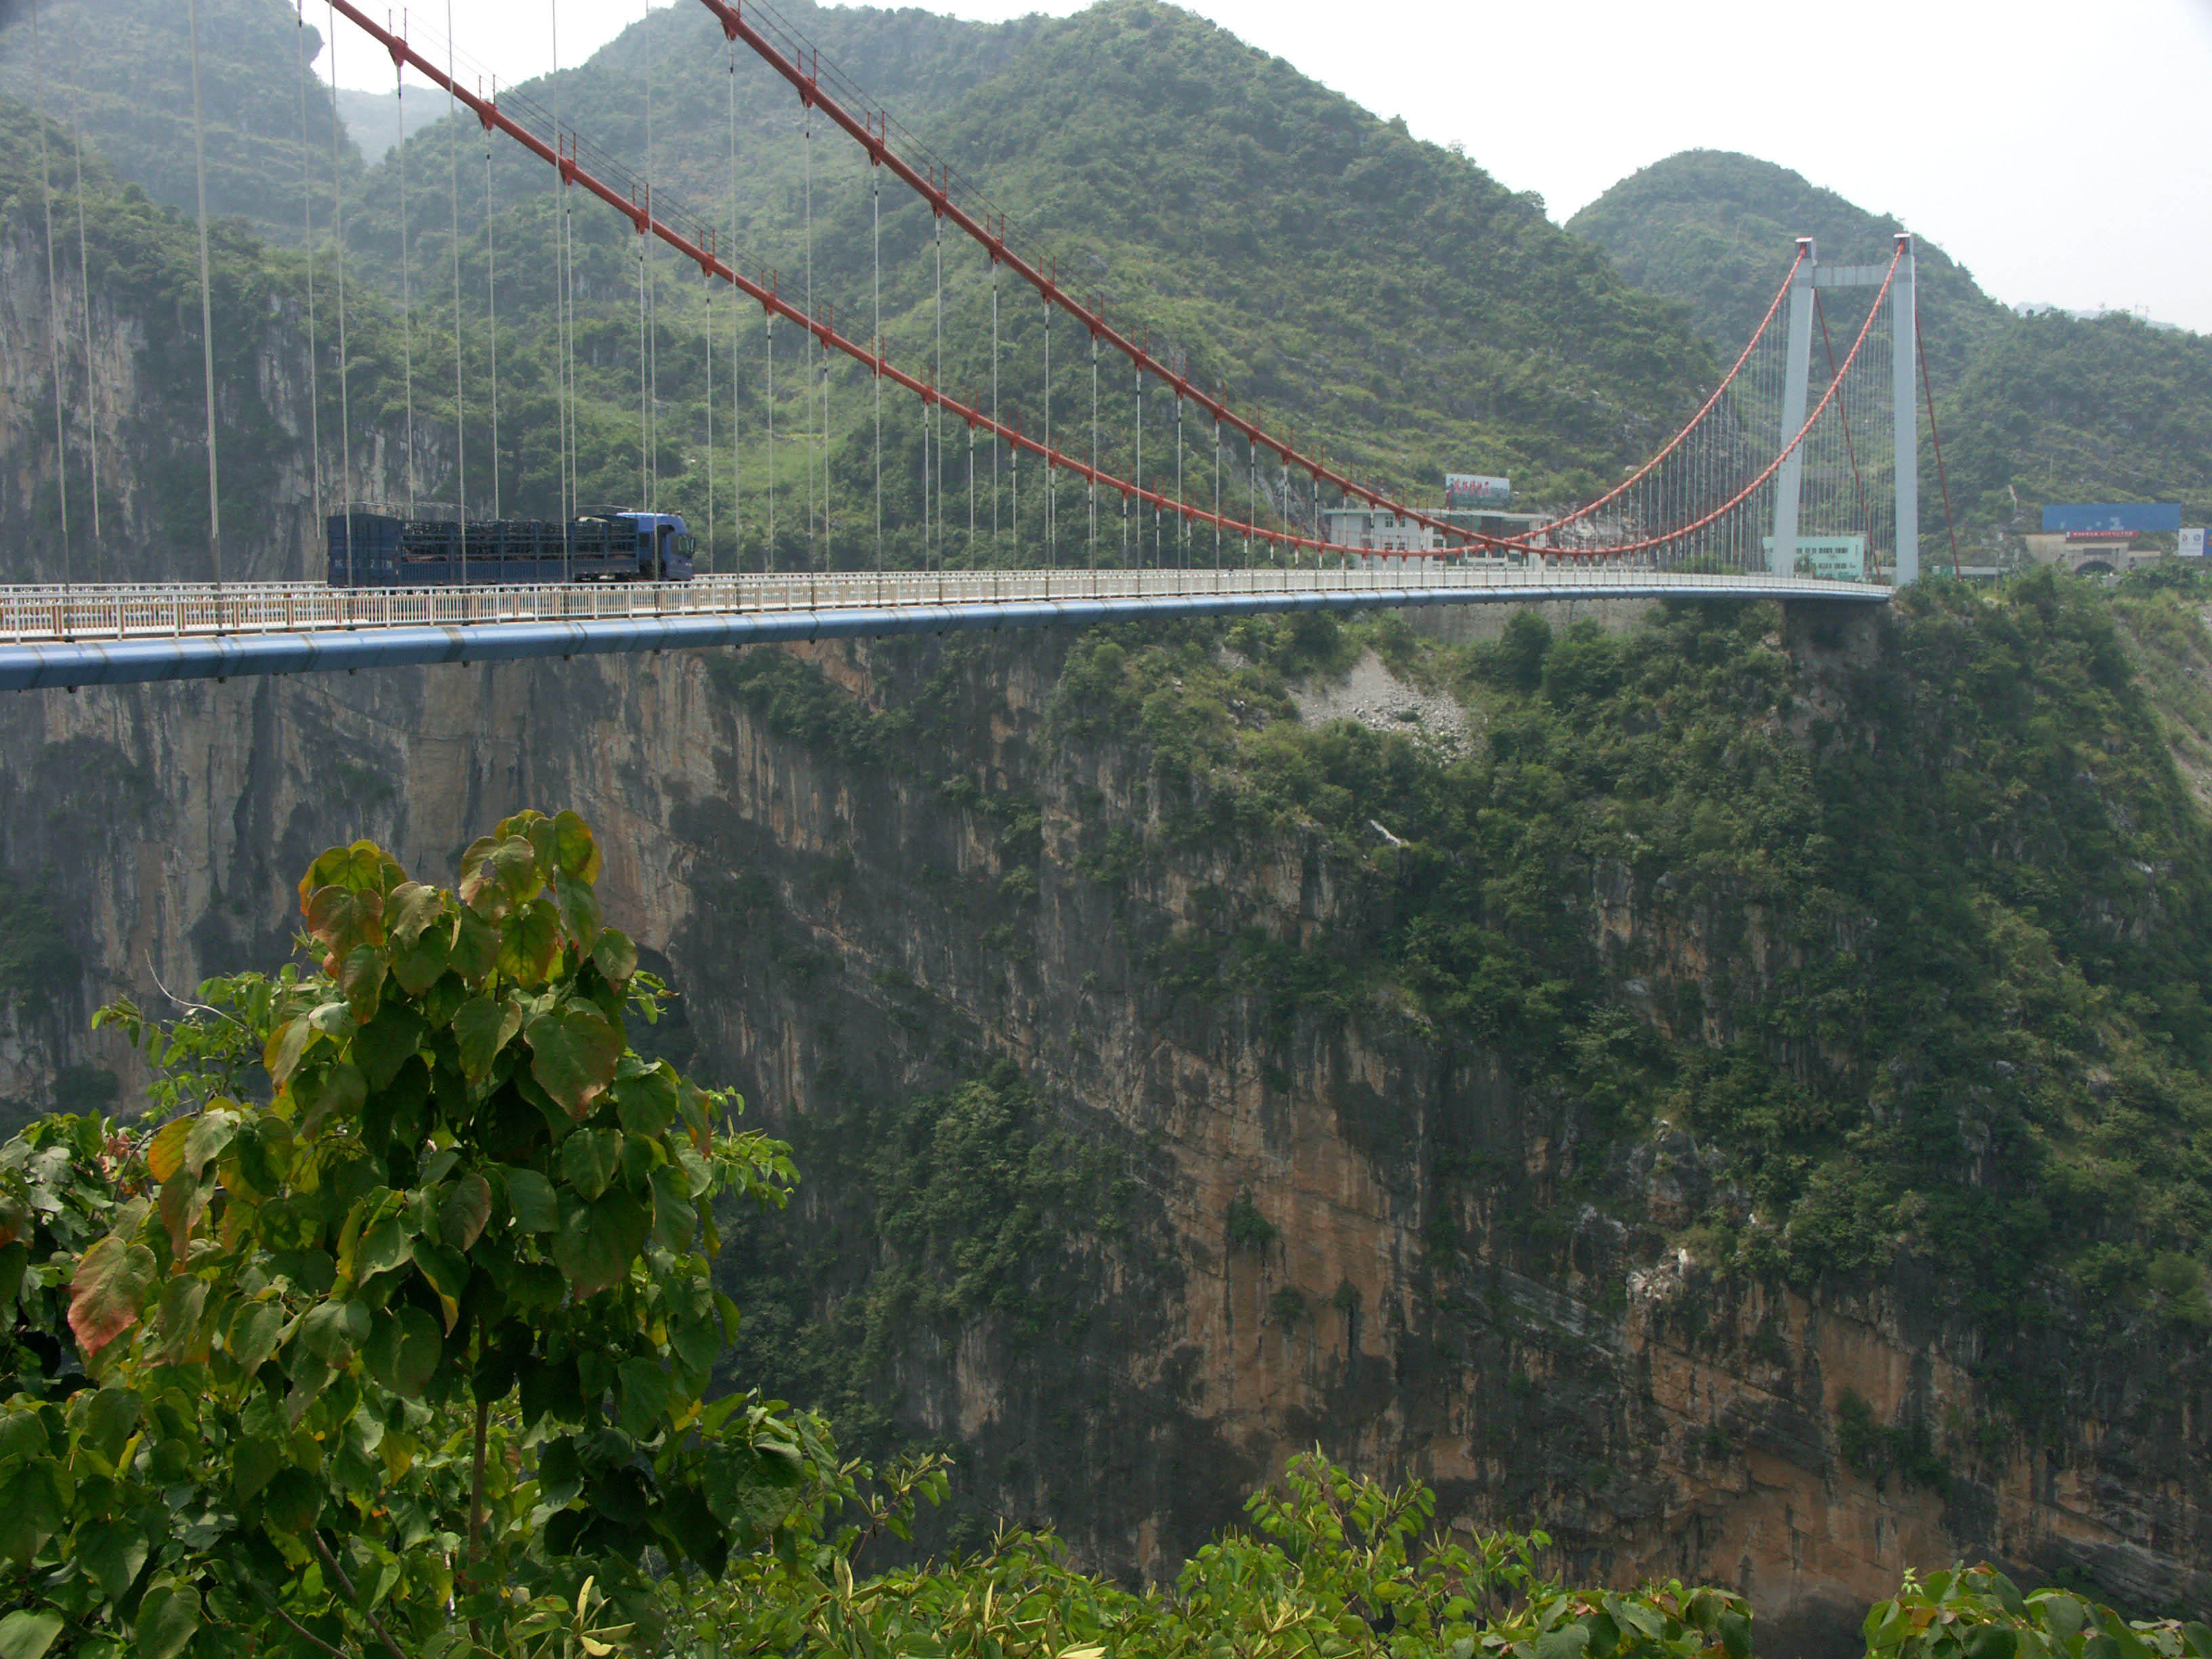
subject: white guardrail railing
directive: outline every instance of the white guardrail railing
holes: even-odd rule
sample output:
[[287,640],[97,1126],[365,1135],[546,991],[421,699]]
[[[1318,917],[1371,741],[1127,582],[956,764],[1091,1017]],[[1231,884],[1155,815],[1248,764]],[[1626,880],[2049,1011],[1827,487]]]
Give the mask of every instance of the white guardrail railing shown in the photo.
[[1566,562],[1540,565],[1410,562],[1376,568],[1024,569],[702,575],[689,582],[413,588],[344,588],[309,582],[149,585],[0,586],[0,643],[24,644],[736,615],[804,611],[1226,596],[1279,592],[1424,592],[1541,588],[1552,598],[1562,588],[1602,598],[1608,589],[1832,597],[1868,600],[1888,598],[1886,586],[1758,573],[1679,573]]

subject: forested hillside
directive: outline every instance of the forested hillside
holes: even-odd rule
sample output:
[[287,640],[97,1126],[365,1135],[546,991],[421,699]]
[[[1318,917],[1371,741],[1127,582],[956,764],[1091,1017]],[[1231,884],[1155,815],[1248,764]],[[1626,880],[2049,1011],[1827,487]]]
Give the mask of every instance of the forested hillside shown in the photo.
[[[2039,507],[2053,501],[2183,501],[2197,523],[2212,514],[2212,445],[2205,441],[2203,410],[2212,404],[2212,337],[2154,330],[2122,314],[2085,322],[2052,313],[2024,319],[1984,295],[1970,274],[1923,234],[1917,244],[1921,321],[1957,513],[1990,549],[1996,532],[2039,529]],[[1601,246],[1632,284],[1685,302],[1697,331],[1718,352],[1730,355],[1749,338],[1788,265],[1796,237],[1814,235],[1823,259],[1852,264],[1886,260],[1900,222],[1861,208],[1784,168],[1746,155],[1691,150],[1650,166],[1617,185],[1569,221],[1569,229]],[[1923,528],[1940,533],[1942,507],[1931,447],[1923,443]]]

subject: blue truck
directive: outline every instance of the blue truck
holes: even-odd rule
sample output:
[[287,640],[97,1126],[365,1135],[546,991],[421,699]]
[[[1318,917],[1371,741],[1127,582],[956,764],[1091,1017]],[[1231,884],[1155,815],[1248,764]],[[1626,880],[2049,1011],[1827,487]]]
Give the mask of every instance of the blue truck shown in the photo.
[[615,509],[562,522],[528,520],[469,520],[402,516],[382,511],[348,509],[327,519],[328,582],[331,586],[404,587],[607,581],[688,581],[695,575],[696,541],[680,515]]

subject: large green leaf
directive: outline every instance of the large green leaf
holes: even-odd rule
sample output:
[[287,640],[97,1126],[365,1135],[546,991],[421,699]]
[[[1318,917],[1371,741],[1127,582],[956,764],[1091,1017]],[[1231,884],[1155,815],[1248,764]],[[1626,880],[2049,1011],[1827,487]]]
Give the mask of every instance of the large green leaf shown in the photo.
[[143,1528],[131,1521],[93,1521],[77,1528],[71,1550],[79,1565],[88,1571],[110,1601],[123,1601],[149,1555],[148,1544]]
[[558,1212],[554,1189],[545,1176],[532,1170],[510,1166],[503,1170],[509,1203],[518,1228],[524,1232],[542,1233],[555,1231],[558,1224]]
[[553,818],[553,864],[560,873],[588,884],[596,884],[602,872],[602,857],[594,836],[583,819],[572,811],[563,810]]
[[0,1486],[0,1555],[25,1568],[38,1550],[62,1525],[65,1508],[52,1463],[44,1458],[21,1464]]
[[688,1175],[678,1165],[666,1164],[653,1170],[650,1178],[655,1237],[670,1250],[680,1253],[689,1251],[698,1227],[697,1208]]
[[87,1354],[96,1352],[137,1322],[157,1267],[152,1254],[146,1247],[111,1234],[97,1242],[80,1259],[72,1277],[69,1322],[79,1344]]
[[412,945],[431,923],[447,913],[446,894],[434,887],[410,881],[394,889],[387,899],[384,920],[388,934],[393,941],[403,945]]
[[624,1191],[616,1188],[587,1203],[565,1194],[561,1200],[562,1222],[552,1247],[555,1262],[567,1276],[578,1298],[586,1297],[625,1281],[650,1232],[650,1216],[645,1206]]
[[240,1114],[221,1104],[210,1104],[210,1108],[191,1121],[183,1147],[183,1167],[197,1178],[204,1176],[209,1162],[221,1156],[235,1135],[240,1121]]
[[521,1028],[522,1009],[510,998],[503,995],[496,998],[477,996],[464,1003],[453,1017],[453,1028],[463,1072],[471,1082],[480,1082],[489,1074],[498,1054]]
[[288,1463],[277,1468],[264,1492],[263,1510],[264,1520],[271,1528],[296,1534],[312,1526],[319,1516],[328,1494],[322,1482],[307,1471]]
[[421,1015],[404,1003],[396,1002],[386,1006],[358,1030],[353,1040],[353,1061],[363,1071],[371,1091],[380,1091],[388,1087],[406,1060],[416,1053],[428,1027]]
[[623,1046],[620,1030],[590,1005],[571,1002],[532,1021],[525,1035],[532,1053],[532,1074],[542,1089],[578,1121],[589,1115],[594,1103],[612,1081]]
[[463,1176],[447,1190],[439,1208],[439,1231],[441,1240],[448,1247],[465,1251],[472,1248],[489,1219],[492,1190],[483,1175],[471,1171]]
[[279,1306],[273,1302],[257,1302],[242,1306],[234,1316],[226,1340],[226,1347],[246,1375],[257,1372],[274,1352],[283,1322]]
[[371,1375],[390,1390],[407,1399],[419,1398],[429,1384],[441,1356],[443,1340],[437,1321],[423,1310],[410,1304],[387,1310],[378,1317],[362,1358]]
[[19,1611],[0,1618],[0,1659],[41,1659],[63,1629],[64,1622],[58,1615]]
[[540,897],[518,908],[501,923],[501,939],[495,965],[499,971],[518,984],[530,988],[544,985],[559,966],[562,949],[561,916],[553,902]]
[[648,1439],[656,1432],[676,1397],[674,1379],[657,1361],[647,1356],[623,1360],[617,1369],[620,1385],[619,1423],[624,1431],[638,1440]]
[[450,921],[441,921],[437,925],[426,927],[415,939],[392,952],[390,975],[410,996],[422,996],[447,969],[454,931]]
[[261,1491],[286,1462],[283,1448],[276,1442],[262,1436],[246,1436],[238,1442],[232,1454],[232,1491],[234,1500],[242,1504]]
[[563,873],[556,876],[555,883],[556,900],[563,926],[587,956],[595,946],[605,925],[595,890],[589,881]]
[[387,954],[380,944],[363,943],[349,949],[339,960],[336,979],[358,1024],[374,1019],[380,1005],[382,988],[387,971]]
[[372,1334],[372,1315],[366,1304],[355,1301],[323,1303],[308,1311],[301,1322],[298,1338],[313,1353],[333,1368],[342,1368]]
[[772,1443],[763,1445],[726,1444],[709,1450],[702,1462],[702,1486],[708,1505],[718,1520],[749,1542],[770,1528],[789,1513],[805,1469],[795,1449]]
[[609,1187],[620,1164],[624,1136],[617,1129],[586,1129],[576,1130],[563,1141],[559,1152],[562,1176],[581,1198],[587,1200],[598,1199]]
[[447,965],[471,986],[478,984],[494,969],[501,937],[495,925],[465,909],[459,917]]
[[[333,1119],[343,1122],[356,1117],[367,1099],[368,1082],[359,1067],[343,1060],[325,1070],[307,1090],[301,1128],[311,1137]],[[295,1101],[301,1100],[301,1090],[294,1089]]]
[[199,1629],[202,1621],[199,1594],[189,1586],[165,1585],[149,1590],[141,1601],[134,1624],[133,1659],[176,1659]]
[[617,928],[607,927],[603,929],[592,953],[592,959],[601,973],[611,983],[619,986],[626,983],[635,972],[637,963],[636,949],[631,940]]
[[615,1091],[617,1112],[625,1130],[638,1136],[658,1137],[675,1119],[678,1106],[680,1078],[665,1060],[649,1066],[627,1060],[619,1068]]

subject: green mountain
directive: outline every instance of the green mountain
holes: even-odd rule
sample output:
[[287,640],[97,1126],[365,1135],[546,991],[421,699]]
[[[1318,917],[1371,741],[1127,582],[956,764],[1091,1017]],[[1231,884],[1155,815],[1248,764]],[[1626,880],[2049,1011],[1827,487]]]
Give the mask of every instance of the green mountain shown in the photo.
[[[197,199],[188,9],[173,0],[40,0],[35,40],[28,6],[0,8],[0,94],[38,106],[64,128],[74,120],[88,146],[158,204],[192,213]],[[264,239],[295,244],[303,237],[301,185],[307,177],[327,180],[332,166],[335,115],[328,88],[303,70],[322,50],[322,33],[284,0],[198,0],[200,81],[210,214],[243,218]],[[337,166],[348,177],[359,175],[360,157],[342,130],[336,134]]]
[[[1956,513],[1984,537],[2039,527],[2040,506],[2062,500],[2182,500],[2199,523],[2212,512],[2212,446],[2204,443],[2201,413],[2212,396],[2212,337],[2154,330],[2122,315],[2083,321],[2053,313],[2023,319],[1983,292],[1966,269],[1924,238],[1917,245],[1920,314]],[[1855,264],[1886,258],[1900,222],[1867,211],[1784,168],[1739,154],[1700,150],[1680,153],[1626,178],[1568,221],[1568,229],[1604,247],[1626,281],[1686,304],[1693,327],[1720,354],[1731,357],[1750,337],[1789,264],[1796,237],[1814,235],[1824,259]],[[1931,452],[1923,456],[1923,533],[1940,532],[1942,505]]]

